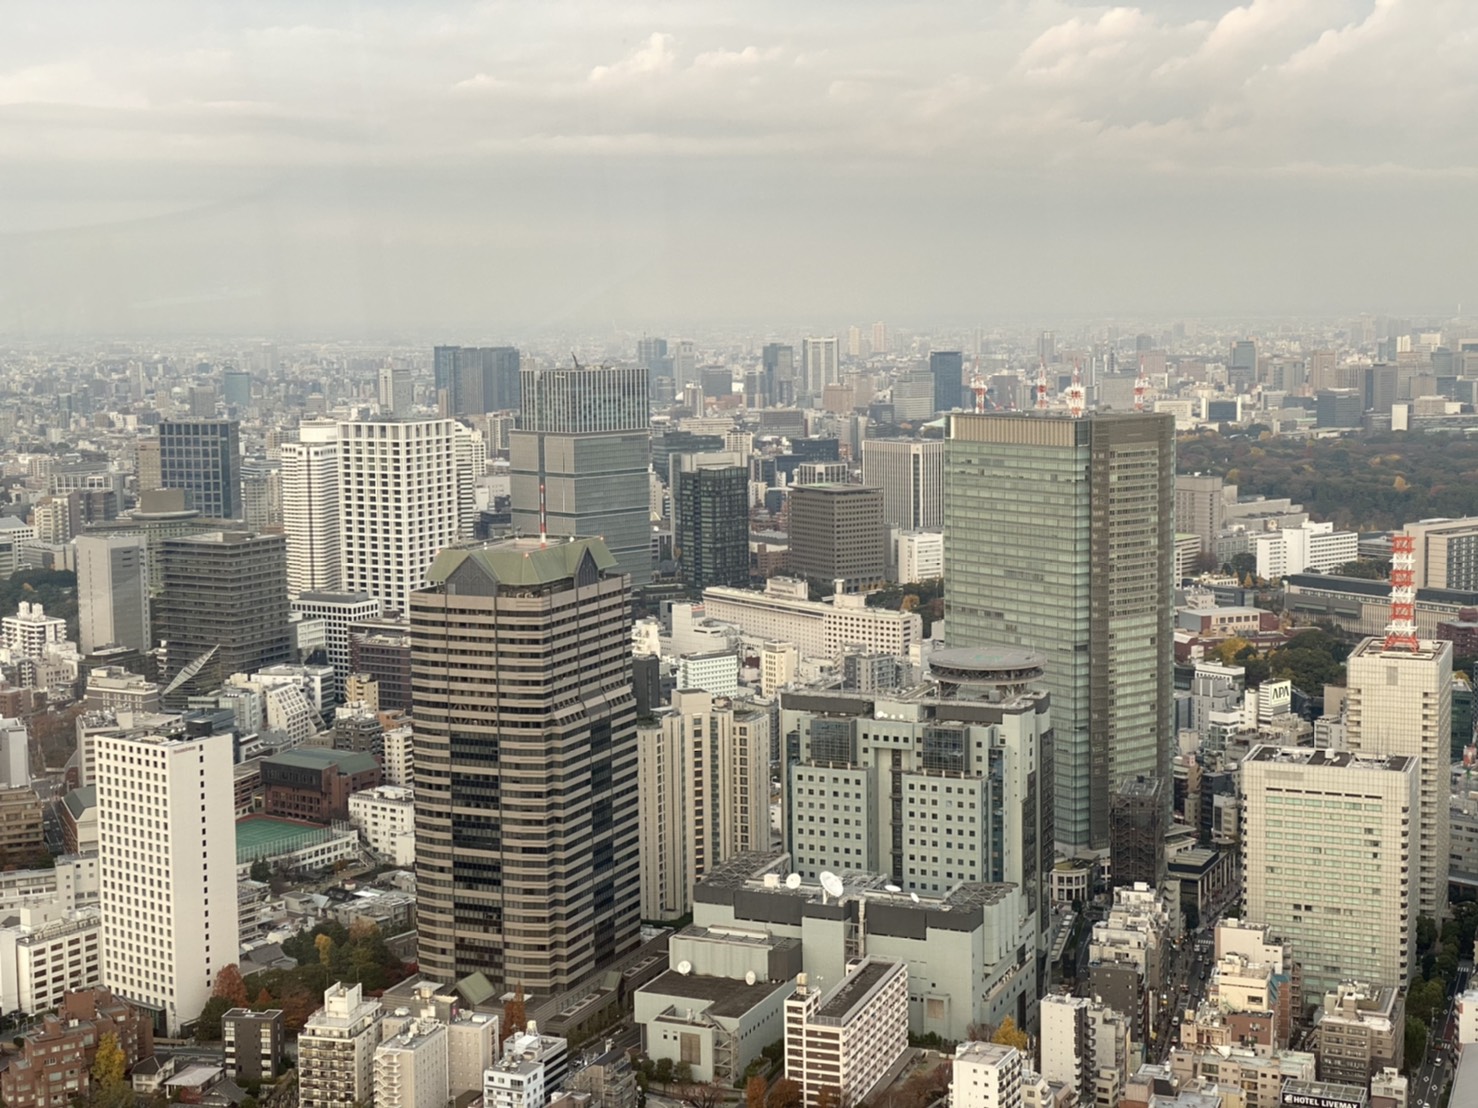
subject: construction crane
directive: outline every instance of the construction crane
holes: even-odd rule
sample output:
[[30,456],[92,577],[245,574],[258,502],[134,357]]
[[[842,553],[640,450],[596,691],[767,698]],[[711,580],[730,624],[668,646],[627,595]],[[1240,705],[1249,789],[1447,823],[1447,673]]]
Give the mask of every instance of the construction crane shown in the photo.
[[995,408],[988,395],[988,389],[985,378],[977,371],[971,376],[970,387],[974,395],[974,412],[979,413],[984,413]]

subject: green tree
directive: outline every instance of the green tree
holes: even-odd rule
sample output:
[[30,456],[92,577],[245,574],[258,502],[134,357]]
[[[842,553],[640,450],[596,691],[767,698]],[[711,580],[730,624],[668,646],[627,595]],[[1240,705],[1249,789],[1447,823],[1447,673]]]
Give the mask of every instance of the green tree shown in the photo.
[[270,883],[272,874],[270,864],[264,859],[259,859],[250,866],[249,876],[251,880],[263,883]]
[[1427,951],[1437,939],[1437,928],[1435,922],[1429,917],[1419,917],[1417,927],[1417,940],[1418,950]]
[[235,1006],[227,998],[214,995],[208,999],[194,1025],[194,1033],[196,1038],[201,1041],[213,1042],[220,1041],[222,1034],[222,1017],[226,1011]]
[[1418,1069],[1425,1059],[1428,1036],[1428,1027],[1426,1023],[1408,1014],[1405,1029],[1404,1061],[1406,1072],[1411,1073]]

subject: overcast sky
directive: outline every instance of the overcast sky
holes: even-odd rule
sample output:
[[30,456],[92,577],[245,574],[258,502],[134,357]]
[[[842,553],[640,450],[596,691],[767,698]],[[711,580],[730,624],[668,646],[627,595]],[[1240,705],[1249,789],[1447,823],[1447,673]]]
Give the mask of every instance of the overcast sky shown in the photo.
[[526,0],[510,3],[28,2],[6,0],[0,31],[0,333],[226,331],[350,336],[404,329],[490,336],[583,325],[673,332],[686,325],[965,321],[1117,314],[1194,315],[1478,311],[1478,4],[1470,0],[1168,0],[1118,8],[1065,2],[876,3],[866,0],[654,4]]

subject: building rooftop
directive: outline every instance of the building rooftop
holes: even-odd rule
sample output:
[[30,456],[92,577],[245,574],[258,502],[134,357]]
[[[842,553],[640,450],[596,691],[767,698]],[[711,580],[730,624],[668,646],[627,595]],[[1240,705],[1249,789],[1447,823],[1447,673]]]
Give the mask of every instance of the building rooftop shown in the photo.
[[511,538],[477,548],[450,548],[438,554],[427,573],[428,582],[433,586],[443,584],[467,562],[478,565],[495,583],[512,587],[545,585],[573,578],[588,550],[597,570],[606,571],[616,568],[617,561],[600,538],[578,538],[547,543],[537,538]]
[[751,986],[741,979],[695,974],[682,974],[670,969],[642,987],[644,993],[676,998],[681,1000],[708,1002],[707,1014],[715,1017],[737,1018],[771,995],[782,990],[789,992],[793,983],[789,981],[769,982],[760,981]]
[[818,1017],[845,1021],[862,1005],[870,999],[876,989],[899,968],[902,963],[878,959],[868,958],[826,996],[816,1013]]
[[340,773],[350,775],[364,772],[377,768],[379,764],[372,755],[315,747],[298,747],[264,758],[263,762],[319,770],[332,766],[337,767]]
[[1413,762],[1413,758],[1396,755],[1361,755],[1346,751],[1286,747],[1262,745],[1252,750],[1246,760],[1251,762],[1338,768],[1405,770]]

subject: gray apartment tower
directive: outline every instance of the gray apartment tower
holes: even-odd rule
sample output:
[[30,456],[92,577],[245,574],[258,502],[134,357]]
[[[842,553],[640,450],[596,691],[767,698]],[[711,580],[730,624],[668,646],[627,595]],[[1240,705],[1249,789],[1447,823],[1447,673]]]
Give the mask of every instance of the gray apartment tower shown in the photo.
[[647,371],[639,366],[524,369],[519,429],[510,433],[512,523],[522,534],[567,537],[600,537],[636,587],[648,583],[652,570],[649,473],[651,442]]
[[951,415],[946,462],[945,555],[947,637],[951,646],[1024,645],[1046,654],[1045,688],[1051,693],[1055,736],[1056,835],[1059,845],[1070,851],[1109,849],[1111,796],[1126,777],[1168,777],[1173,724],[1174,421],[1170,414],[1104,413],[1074,419],[1065,414],[1001,413]]
[[572,986],[639,940],[638,755],[629,635],[631,624],[630,582],[598,538],[553,541],[524,538],[442,552],[431,567],[429,588],[411,594],[411,610],[419,959],[424,974],[450,982],[479,971],[500,986],[546,996]]
[[182,489],[189,494],[191,507],[207,518],[234,520],[242,517],[239,424],[235,421],[214,419],[162,420],[159,426],[159,487]]

